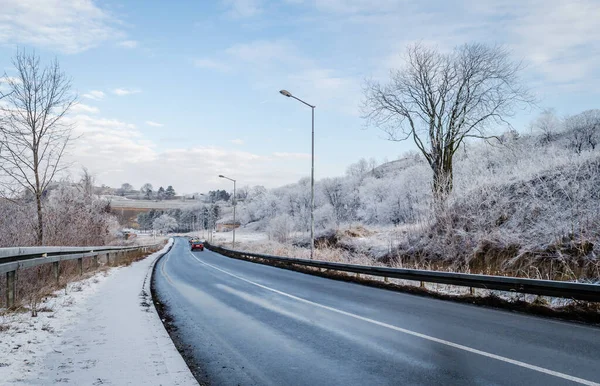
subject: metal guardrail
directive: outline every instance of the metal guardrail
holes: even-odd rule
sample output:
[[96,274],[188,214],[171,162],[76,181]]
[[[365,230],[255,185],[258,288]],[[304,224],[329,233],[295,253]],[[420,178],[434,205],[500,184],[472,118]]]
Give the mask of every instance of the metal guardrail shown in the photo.
[[[7,262],[39,257],[45,257],[55,255],[101,251],[122,250],[128,248],[132,248],[143,247],[141,246],[132,247],[114,246],[94,246],[80,247],[49,246],[45,247],[18,247],[0,248],[0,264]],[[145,245],[149,247],[153,245]]]
[[17,273],[19,270],[52,263],[53,269],[54,277],[58,284],[60,276],[60,263],[63,261],[78,260],[79,275],[83,275],[83,258],[94,258],[94,267],[99,267],[99,258],[104,257],[107,264],[111,264],[111,261],[116,261],[125,256],[130,252],[137,251],[147,252],[152,249],[159,248],[163,243],[157,244],[127,247],[110,246],[90,247],[45,247],[11,248],[0,248],[0,274],[6,274],[6,307],[14,307],[16,296]]
[[250,259],[256,258],[302,266],[382,277],[408,280],[420,282],[446,284],[466,287],[505,291],[573,299],[595,302],[600,302],[600,285],[583,283],[544,280],[510,277],[421,270],[359,265],[293,258],[232,250],[204,243],[206,247],[214,251],[230,257]]

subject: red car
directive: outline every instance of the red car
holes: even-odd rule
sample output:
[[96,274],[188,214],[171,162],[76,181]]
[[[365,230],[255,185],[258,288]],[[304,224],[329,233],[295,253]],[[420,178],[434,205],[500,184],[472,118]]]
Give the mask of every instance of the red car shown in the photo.
[[198,241],[192,241],[191,244],[191,251],[195,251],[193,250],[198,249],[201,251],[205,250],[204,249],[204,246],[202,242]]

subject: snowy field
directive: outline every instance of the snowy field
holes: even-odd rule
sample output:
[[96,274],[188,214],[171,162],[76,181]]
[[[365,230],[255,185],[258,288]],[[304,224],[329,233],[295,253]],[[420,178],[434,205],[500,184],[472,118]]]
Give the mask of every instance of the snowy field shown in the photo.
[[43,303],[38,317],[31,317],[29,313],[15,314],[10,313],[0,316],[0,380],[5,384],[47,385],[60,383],[78,385],[198,385],[170,339],[160,320],[150,297],[150,277],[154,261],[171,245],[172,239],[164,249],[128,267],[115,268],[97,274],[85,280],[69,284],[66,290],[58,291]]

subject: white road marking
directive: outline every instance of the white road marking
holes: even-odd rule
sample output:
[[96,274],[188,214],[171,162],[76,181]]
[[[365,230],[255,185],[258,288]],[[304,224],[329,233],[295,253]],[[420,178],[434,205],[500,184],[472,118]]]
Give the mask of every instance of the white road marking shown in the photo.
[[188,251],[192,257],[200,263],[243,281],[256,286],[289,298],[343,315],[383,327],[409,335],[455,348],[465,351],[525,368],[566,380],[589,386],[600,386],[600,383],[598,383],[577,377],[548,369],[480,350],[413,331],[385,323],[335,308],[311,301],[252,281],[227,271],[201,260],[192,253]]

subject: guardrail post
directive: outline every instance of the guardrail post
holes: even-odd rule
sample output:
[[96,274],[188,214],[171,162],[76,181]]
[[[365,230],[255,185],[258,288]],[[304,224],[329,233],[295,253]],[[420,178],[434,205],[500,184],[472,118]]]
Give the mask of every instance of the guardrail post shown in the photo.
[[389,280],[387,276],[385,277],[384,278],[384,282],[387,283],[389,282]]
[[99,267],[99,260],[98,255],[97,255],[93,257],[95,269],[98,269]]
[[6,273],[6,308],[10,308],[14,307],[15,302],[16,288],[16,282],[15,277],[16,271],[11,271]]
[[59,261],[55,261],[57,262],[53,262],[53,272],[56,285],[59,285],[60,273],[60,268]]
[[420,286],[421,288],[425,288],[425,284],[424,281],[420,281]]
[[356,278],[360,278],[360,273],[356,273]]
[[475,291],[473,287],[470,287],[470,295],[474,295],[475,293]]

